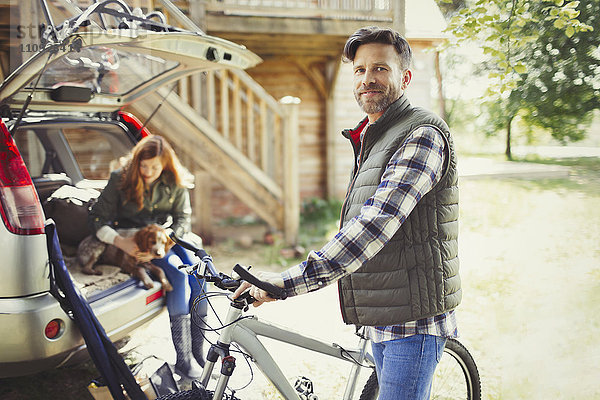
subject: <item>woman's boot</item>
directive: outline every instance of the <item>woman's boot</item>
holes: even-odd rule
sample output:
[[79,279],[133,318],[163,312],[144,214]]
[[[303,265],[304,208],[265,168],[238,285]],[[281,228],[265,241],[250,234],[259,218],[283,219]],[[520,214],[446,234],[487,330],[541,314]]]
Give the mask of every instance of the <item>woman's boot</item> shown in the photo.
[[191,327],[192,349],[192,353],[195,359],[200,366],[204,367],[205,363],[205,358],[203,348],[203,344],[205,340],[203,331],[207,327],[204,321],[205,316],[197,316],[191,319]]
[[200,378],[202,370],[192,355],[192,341],[190,321],[190,314],[182,315],[170,316],[170,320],[172,339],[176,352],[176,357],[175,372],[181,376],[191,380]]

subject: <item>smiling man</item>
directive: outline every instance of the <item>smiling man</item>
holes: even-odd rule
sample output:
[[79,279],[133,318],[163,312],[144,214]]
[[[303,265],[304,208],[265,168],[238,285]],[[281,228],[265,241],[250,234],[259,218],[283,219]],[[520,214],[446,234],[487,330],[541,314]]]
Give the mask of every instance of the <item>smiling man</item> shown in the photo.
[[399,47],[404,54],[400,59],[395,47],[387,44],[372,42],[353,49],[346,45],[345,57],[355,57],[351,60],[346,59],[353,62],[354,82],[354,94],[358,104],[367,115],[370,123],[375,122],[391,104],[401,97],[411,80],[412,74],[409,68],[411,52],[407,42],[399,43]]
[[[343,320],[347,323],[366,327],[371,340],[380,390],[378,400],[429,399],[433,374],[442,354],[447,338],[458,336],[454,310],[460,302],[462,293],[458,269],[458,188],[455,151],[449,129],[445,122],[431,112],[411,105],[404,92],[413,77],[410,68],[412,54],[408,42],[394,30],[369,27],[359,30],[349,37],[343,52],[344,59],[353,65],[355,98],[366,116],[355,128],[343,131],[353,146],[355,162],[341,215],[340,231],[321,250],[310,252],[306,261],[279,274],[262,274],[262,278],[286,289],[288,297],[314,291],[338,280]],[[257,299],[256,305],[271,300],[265,292],[245,283],[236,292],[236,296],[250,287],[250,294]]]

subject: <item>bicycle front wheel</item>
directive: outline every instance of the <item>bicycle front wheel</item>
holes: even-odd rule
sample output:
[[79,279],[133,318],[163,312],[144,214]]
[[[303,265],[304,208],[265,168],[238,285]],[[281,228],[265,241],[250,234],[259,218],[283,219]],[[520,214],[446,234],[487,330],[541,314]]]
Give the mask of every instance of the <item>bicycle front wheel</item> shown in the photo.
[[[454,339],[448,339],[444,351],[442,358],[436,369],[433,380],[430,400],[481,400],[480,378],[476,365],[473,358],[466,348],[459,342]],[[378,395],[378,385],[376,373],[374,370],[366,383],[360,396],[360,400],[376,400]]]
[[158,397],[157,400],[212,400],[212,394],[202,389],[193,389],[191,390],[185,390],[165,395]]

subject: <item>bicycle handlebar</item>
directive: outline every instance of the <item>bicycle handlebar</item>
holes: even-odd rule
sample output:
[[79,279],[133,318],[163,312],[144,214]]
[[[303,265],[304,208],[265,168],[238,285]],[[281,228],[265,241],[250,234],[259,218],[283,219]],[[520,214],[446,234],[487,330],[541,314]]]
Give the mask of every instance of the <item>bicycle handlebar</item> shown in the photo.
[[210,257],[206,252],[204,249],[196,247],[195,245],[191,243],[184,240],[184,239],[177,237],[173,231],[169,235],[172,240],[176,243],[185,248],[193,252],[194,254],[202,259],[206,257]]
[[176,236],[172,231],[169,235],[174,242],[191,251],[201,259],[207,270],[204,275],[207,281],[214,282],[217,287],[228,290],[234,291],[241,284],[241,280],[246,281],[255,286],[267,292],[273,298],[283,300],[288,297],[285,290],[270,283],[262,280],[255,276],[244,267],[239,264],[234,265],[233,271],[239,275],[241,279],[233,279],[222,273],[217,271],[213,264],[211,256],[207,254],[205,250]]
[[233,269],[242,279],[255,286],[261,289],[266,291],[272,298],[277,299],[283,300],[287,298],[287,294],[286,294],[284,289],[274,285],[268,282],[260,280],[260,279],[251,273],[245,268],[239,264],[236,264]]

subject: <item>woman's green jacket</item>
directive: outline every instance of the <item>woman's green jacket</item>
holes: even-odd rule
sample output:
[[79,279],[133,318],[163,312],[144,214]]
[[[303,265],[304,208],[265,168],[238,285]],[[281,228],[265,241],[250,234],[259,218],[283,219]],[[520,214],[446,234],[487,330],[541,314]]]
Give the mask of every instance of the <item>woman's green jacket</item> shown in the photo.
[[176,235],[180,237],[191,230],[191,206],[188,188],[177,185],[168,173],[164,172],[144,195],[143,206],[140,210],[137,205],[125,199],[125,194],[120,188],[122,176],[122,170],[118,170],[111,173],[110,179],[99,197],[97,202],[92,206],[89,217],[90,224],[94,232],[106,225],[110,226],[115,229],[138,228],[154,223],[173,229]]

